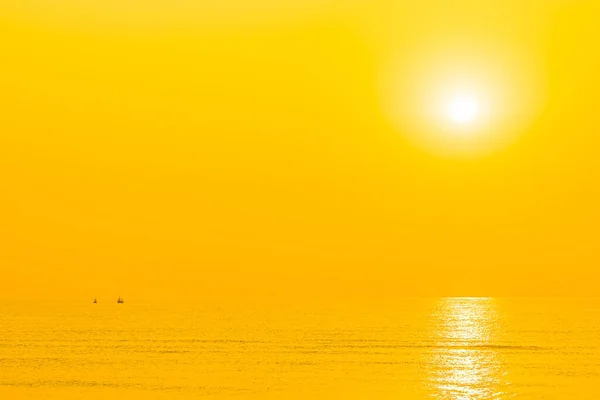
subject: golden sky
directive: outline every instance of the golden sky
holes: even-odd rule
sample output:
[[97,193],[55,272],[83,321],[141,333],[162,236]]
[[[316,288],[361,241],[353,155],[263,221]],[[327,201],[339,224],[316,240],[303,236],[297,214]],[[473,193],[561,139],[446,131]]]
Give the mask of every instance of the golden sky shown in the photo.
[[[0,297],[123,296],[127,298],[241,296],[292,298],[337,296],[598,294],[600,199],[600,99],[600,2],[575,0],[501,1],[265,0],[192,1],[0,0]],[[478,139],[464,139],[419,108],[445,90],[466,80],[488,100],[490,117],[469,133]]]

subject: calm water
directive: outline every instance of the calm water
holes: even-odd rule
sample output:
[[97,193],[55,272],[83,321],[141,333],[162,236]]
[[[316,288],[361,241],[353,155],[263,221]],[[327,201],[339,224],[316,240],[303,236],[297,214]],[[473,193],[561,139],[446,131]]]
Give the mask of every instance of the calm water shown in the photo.
[[0,301],[0,399],[122,399],[238,398],[478,399],[598,399],[600,395],[600,299],[492,299],[444,298],[439,299],[405,299],[394,305],[366,307],[246,307],[241,309],[204,305],[153,305],[130,302],[118,306],[113,299],[95,305],[90,303],[30,302]]

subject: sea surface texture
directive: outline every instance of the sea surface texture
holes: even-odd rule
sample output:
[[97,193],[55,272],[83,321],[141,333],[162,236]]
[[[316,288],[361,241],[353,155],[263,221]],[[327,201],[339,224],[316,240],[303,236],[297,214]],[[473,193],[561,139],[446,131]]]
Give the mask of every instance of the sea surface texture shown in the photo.
[[0,301],[0,399],[177,399],[222,398],[333,399],[600,399],[600,299],[518,298],[504,299],[482,298],[403,299],[379,306],[277,306],[220,306],[213,304],[164,305],[135,301],[116,304],[115,299],[83,302]]

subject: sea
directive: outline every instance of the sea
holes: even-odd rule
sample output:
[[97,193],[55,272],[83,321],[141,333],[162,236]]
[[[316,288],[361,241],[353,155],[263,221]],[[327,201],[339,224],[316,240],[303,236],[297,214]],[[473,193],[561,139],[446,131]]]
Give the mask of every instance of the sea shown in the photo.
[[486,399],[600,399],[600,298],[402,298],[382,304],[279,304],[275,299],[267,304],[204,302],[163,303],[125,299],[125,304],[117,304],[116,299],[99,299],[96,305],[92,298],[63,301],[0,300],[0,399],[213,399],[444,399],[463,400]]

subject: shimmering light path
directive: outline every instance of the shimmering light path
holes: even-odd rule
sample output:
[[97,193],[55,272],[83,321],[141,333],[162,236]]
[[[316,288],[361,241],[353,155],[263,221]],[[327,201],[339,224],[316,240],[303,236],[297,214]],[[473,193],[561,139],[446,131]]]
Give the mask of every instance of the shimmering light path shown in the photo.
[[507,390],[508,383],[504,377],[506,368],[502,364],[501,355],[494,346],[498,338],[499,325],[496,300],[484,298],[449,298],[441,300],[435,311],[438,340],[429,362],[432,367],[432,375],[430,389],[433,396],[440,399],[456,399],[463,400],[497,398],[502,396]]

